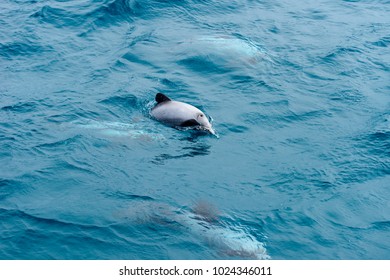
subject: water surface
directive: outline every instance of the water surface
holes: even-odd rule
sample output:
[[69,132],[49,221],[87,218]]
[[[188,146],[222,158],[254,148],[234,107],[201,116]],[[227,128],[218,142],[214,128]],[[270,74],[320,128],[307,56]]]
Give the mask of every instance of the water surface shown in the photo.
[[[121,0],[35,1],[5,0],[0,5],[0,259],[246,259],[261,258],[284,259],[389,259],[390,195],[390,49],[390,7],[388,1],[260,1],[250,0],[228,1],[153,1]],[[162,92],[174,99],[193,104],[211,116],[219,138],[170,128],[153,120],[149,114],[156,92]]]

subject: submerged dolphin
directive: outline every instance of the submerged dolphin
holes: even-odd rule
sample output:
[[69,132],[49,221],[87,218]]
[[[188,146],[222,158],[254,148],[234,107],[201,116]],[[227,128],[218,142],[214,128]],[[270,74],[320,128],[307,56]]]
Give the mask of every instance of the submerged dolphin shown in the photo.
[[151,111],[151,115],[157,120],[172,126],[177,127],[193,127],[197,129],[209,131],[210,133],[215,135],[215,132],[206,116],[202,111],[195,107],[189,104],[177,101],[173,101],[168,97],[161,93],[157,93],[155,99],[157,104]]
[[150,197],[145,197],[136,201],[132,201],[130,207],[126,209],[124,214],[126,219],[130,219],[137,223],[164,226],[178,232],[183,232],[195,239],[199,244],[204,244],[223,258],[229,257],[247,259],[270,259],[264,244],[246,230],[244,226],[235,226],[223,221],[216,208],[206,202],[201,202],[192,209],[185,209],[185,207],[177,208],[162,202],[159,202]]
[[97,132],[98,134],[112,138],[112,137],[139,140],[147,142],[148,141],[160,141],[165,139],[163,135],[153,132],[150,128],[142,126],[141,124],[128,123],[114,122],[106,121],[84,120],[80,120],[82,121],[72,122],[73,125],[80,129],[80,128],[84,131]]

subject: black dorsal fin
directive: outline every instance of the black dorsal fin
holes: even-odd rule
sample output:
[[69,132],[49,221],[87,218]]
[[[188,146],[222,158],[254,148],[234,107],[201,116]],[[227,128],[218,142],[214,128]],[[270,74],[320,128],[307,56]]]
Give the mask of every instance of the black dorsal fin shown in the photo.
[[191,120],[184,121],[184,122],[179,125],[183,127],[188,127],[200,125],[199,122],[198,122],[194,119],[189,119]]
[[155,99],[157,103],[165,102],[166,101],[171,101],[171,99],[165,95],[161,93],[157,93]]

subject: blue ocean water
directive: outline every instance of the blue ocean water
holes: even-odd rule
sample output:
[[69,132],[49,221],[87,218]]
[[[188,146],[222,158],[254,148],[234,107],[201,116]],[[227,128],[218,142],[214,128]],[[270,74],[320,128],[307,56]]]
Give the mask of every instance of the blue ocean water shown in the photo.
[[[174,1],[152,0],[42,0],[6,0],[0,2],[0,259],[358,259],[390,259],[390,2],[386,0],[347,1],[193,0]],[[174,99],[195,105],[211,116],[218,137],[173,129],[155,121],[149,114],[156,92],[162,92]]]

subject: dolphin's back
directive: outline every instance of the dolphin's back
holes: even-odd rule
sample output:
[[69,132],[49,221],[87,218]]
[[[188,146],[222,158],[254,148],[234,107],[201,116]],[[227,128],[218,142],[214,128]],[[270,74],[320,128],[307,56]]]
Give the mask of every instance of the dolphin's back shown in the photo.
[[203,113],[199,109],[189,104],[177,101],[163,101],[156,105],[151,111],[151,115],[158,120],[171,125],[176,126],[180,126],[187,121],[197,118],[197,115]]

